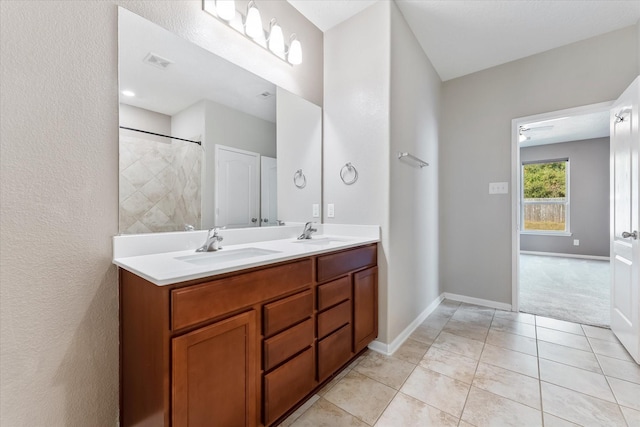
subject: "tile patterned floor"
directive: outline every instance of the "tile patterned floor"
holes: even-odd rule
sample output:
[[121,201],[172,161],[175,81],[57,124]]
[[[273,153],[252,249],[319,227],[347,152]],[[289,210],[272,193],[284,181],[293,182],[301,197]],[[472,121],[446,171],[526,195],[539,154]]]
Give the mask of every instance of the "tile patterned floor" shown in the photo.
[[640,427],[640,369],[609,330],[527,314],[509,312],[445,300],[416,330],[406,342],[390,357],[369,350],[280,425],[288,427],[317,426],[335,427],[348,426],[404,427],[413,426],[619,426]]

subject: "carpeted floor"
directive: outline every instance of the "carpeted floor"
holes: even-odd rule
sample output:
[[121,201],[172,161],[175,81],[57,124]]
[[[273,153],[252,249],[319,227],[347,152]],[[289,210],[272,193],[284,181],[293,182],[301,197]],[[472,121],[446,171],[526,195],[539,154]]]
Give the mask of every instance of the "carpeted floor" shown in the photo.
[[584,324],[610,327],[610,261],[603,261],[520,254],[520,292],[519,299],[520,311]]

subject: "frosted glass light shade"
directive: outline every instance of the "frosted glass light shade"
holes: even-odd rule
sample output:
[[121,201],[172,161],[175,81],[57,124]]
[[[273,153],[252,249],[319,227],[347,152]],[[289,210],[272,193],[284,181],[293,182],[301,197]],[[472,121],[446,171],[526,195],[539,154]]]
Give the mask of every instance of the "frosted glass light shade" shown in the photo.
[[270,27],[270,31],[269,35],[268,44],[269,49],[275,54],[281,57],[284,57],[285,50],[283,33],[281,27],[277,23],[275,18],[271,20]]
[[235,16],[236,12],[235,5],[235,0],[216,0],[216,12],[218,16],[222,19],[227,21],[231,21]]
[[260,13],[256,6],[251,4],[251,2],[249,6],[245,23],[245,34],[250,37],[254,39],[264,39],[264,33]]
[[287,59],[290,64],[296,65],[302,63],[302,53],[301,44],[299,40],[293,35],[292,35]]

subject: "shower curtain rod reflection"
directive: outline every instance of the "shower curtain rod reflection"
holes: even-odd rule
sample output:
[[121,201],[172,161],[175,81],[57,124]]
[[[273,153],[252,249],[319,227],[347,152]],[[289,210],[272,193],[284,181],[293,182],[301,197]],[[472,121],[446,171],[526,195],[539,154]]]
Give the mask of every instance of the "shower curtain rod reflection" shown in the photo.
[[138,129],[121,126],[119,126],[121,130],[122,129],[138,132],[152,135],[157,136],[184,141],[194,143],[201,145],[201,141],[197,141],[180,138],[162,134],[152,132]]

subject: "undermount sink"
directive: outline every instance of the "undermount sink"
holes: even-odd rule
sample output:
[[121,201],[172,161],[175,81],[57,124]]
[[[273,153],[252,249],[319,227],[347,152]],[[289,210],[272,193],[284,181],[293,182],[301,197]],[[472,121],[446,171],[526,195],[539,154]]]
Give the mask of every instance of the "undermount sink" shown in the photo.
[[278,251],[251,247],[249,248],[245,248],[230,250],[227,251],[223,249],[213,252],[206,252],[174,258],[177,260],[198,265],[208,265],[240,260],[261,256],[282,253]]
[[327,237],[319,237],[315,238],[313,237],[310,239],[304,239],[296,240],[292,243],[308,244],[315,245],[328,245],[334,243],[342,243],[348,241],[346,240],[337,238]]

